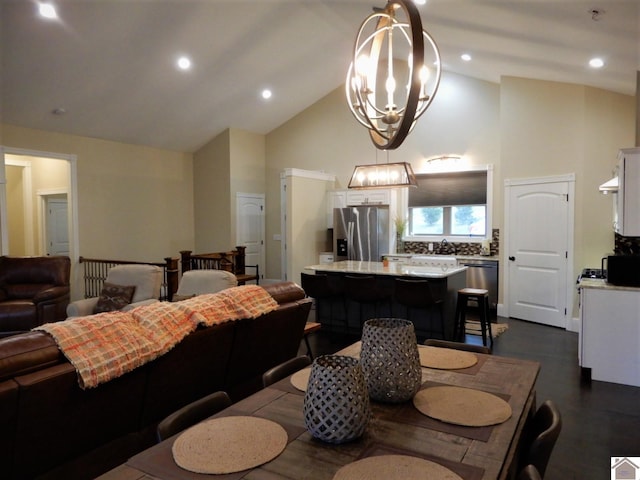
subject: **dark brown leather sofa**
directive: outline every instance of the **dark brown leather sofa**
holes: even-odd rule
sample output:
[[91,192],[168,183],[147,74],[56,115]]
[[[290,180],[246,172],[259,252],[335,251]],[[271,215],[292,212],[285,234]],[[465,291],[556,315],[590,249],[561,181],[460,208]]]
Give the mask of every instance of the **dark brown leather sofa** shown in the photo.
[[196,330],[165,355],[122,376],[91,389],[79,389],[76,371],[58,349],[52,338],[44,332],[36,331],[0,339],[0,479],[46,478],[65,479],[92,478],[124,462],[132,455],[155,443],[155,428],[159,420],[182,406],[217,390],[226,390],[235,402],[261,388],[261,376],[264,371],[296,355],[302,338],[311,303],[300,287],[290,281],[264,286],[279,303],[278,309],[255,319],[245,319]]
[[39,325],[66,319],[66,308],[69,302],[70,294],[70,258],[62,256],[27,257],[20,257],[0,256],[0,338],[29,330]]

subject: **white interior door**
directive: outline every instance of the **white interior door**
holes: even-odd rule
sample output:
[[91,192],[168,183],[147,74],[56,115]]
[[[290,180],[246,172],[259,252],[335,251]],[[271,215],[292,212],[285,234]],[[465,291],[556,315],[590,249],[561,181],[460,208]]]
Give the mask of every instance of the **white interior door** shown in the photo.
[[[265,233],[265,196],[262,194],[254,194],[238,193],[236,205],[237,218],[236,233],[236,245],[246,247],[246,254],[245,261],[246,265],[259,265],[260,278],[264,278],[265,258],[265,247],[264,243]],[[248,273],[253,272],[250,268]]]
[[572,217],[569,199],[570,182],[557,182],[531,183],[507,185],[506,191],[507,205],[507,236],[508,240],[507,255],[508,294],[509,316],[554,326],[566,328],[568,297],[567,293],[569,256],[569,239],[572,234]]
[[62,197],[56,197],[50,196],[46,198],[46,247],[47,255],[64,255],[69,256],[69,242],[68,215],[68,204],[66,196]]

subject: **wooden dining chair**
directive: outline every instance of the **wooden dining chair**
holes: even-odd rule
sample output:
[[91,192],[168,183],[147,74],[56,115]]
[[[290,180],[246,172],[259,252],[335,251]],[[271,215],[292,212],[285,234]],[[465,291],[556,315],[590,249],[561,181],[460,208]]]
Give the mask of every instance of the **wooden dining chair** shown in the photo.
[[540,474],[535,466],[530,464],[523,468],[518,475],[517,480],[542,480]]
[[454,349],[458,350],[471,352],[485,354],[492,354],[491,348],[486,346],[476,345],[459,342],[450,341],[437,339],[428,339],[424,341],[424,345],[437,347]]
[[217,391],[185,406],[168,416],[159,423],[157,427],[156,432],[158,443],[171,436],[203,420],[226,408],[233,403],[227,393],[222,391]]
[[306,355],[301,355],[286,361],[270,369],[263,374],[262,379],[263,387],[265,388],[312,364],[310,358]]
[[519,468],[523,468],[528,465],[534,465],[543,479],[552,452],[562,427],[562,422],[560,412],[551,400],[546,400],[538,409],[529,423],[525,428],[525,434],[521,450],[522,454]]

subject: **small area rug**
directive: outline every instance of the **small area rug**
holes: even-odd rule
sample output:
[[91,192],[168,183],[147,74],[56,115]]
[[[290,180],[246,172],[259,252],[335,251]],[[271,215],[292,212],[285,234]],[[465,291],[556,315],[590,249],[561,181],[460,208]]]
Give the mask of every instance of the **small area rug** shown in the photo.
[[[466,334],[481,336],[480,321],[468,320],[466,322]],[[492,338],[496,338],[499,336],[507,330],[508,330],[508,324],[502,323],[490,323]]]

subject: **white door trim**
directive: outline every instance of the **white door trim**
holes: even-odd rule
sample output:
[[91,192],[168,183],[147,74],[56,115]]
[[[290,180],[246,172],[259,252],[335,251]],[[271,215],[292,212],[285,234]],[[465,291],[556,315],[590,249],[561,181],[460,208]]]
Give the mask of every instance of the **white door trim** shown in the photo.
[[[22,167],[23,204],[24,208],[23,217],[24,215],[24,229],[25,239],[24,250],[27,255],[35,255],[34,244],[33,220],[32,169],[32,162],[29,160],[17,159],[14,158],[10,159],[5,159],[4,166],[15,166]],[[9,246],[7,240],[7,253]],[[4,240],[2,245],[5,245]],[[4,255],[8,254],[3,252]],[[3,232],[6,230],[3,228]]]
[[[550,183],[567,183],[569,199],[567,215],[570,220],[567,230],[567,260],[566,297],[567,319],[566,326],[572,331],[577,331],[572,324],[575,287],[573,279],[574,261],[574,229],[575,207],[575,173],[555,176],[519,179],[504,179],[504,232],[509,232],[509,218],[510,204],[508,188],[512,186],[517,186]],[[502,269],[504,273],[503,308],[499,315],[509,317],[509,282],[508,253],[510,250],[510,240],[509,235],[504,234],[504,248],[501,247],[502,264],[505,266]]]

